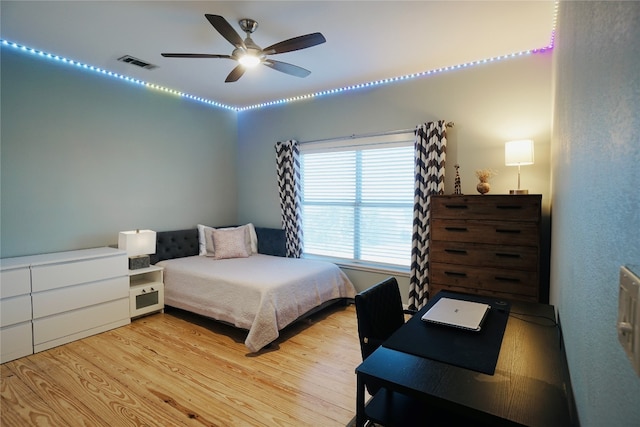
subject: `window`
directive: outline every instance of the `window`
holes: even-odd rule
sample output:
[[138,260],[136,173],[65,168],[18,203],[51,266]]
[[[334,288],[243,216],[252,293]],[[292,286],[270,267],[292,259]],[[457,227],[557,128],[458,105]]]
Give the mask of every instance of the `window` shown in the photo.
[[343,259],[358,263],[375,264],[379,263],[405,267],[410,266],[414,192],[414,165],[413,132],[400,134],[326,142],[301,144],[302,205],[304,248],[305,255],[326,256]]

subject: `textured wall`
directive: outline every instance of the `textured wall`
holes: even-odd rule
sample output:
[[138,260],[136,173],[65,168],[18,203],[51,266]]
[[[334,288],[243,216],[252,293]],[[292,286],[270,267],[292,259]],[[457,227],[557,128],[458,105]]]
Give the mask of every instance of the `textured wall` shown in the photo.
[[1,133],[1,256],[8,257],[116,244],[119,231],[140,228],[163,230],[194,226],[199,222],[233,223],[236,218],[235,156],[236,152],[236,113],[208,107],[42,58],[2,46],[1,93],[2,124]]
[[552,237],[552,302],[556,303],[562,324],[573,386],[582,426],[640,426],[640,381],[618,342],[616,330],[619,266],[627,264],[640,264],[640,98],[640,2],[561,2],[554,66],[555,82],[554,125],[552,147],[553,232]]

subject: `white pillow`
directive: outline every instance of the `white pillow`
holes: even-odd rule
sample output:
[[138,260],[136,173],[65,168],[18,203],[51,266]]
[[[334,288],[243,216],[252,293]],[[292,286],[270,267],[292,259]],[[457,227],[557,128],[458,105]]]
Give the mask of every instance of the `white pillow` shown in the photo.
[[249,229],[250,233],[251,247],[251,253],[254,254],[258,253],[258,240],[254,225],[251,223],[246,224],[246,225]]
[[250,255],[246,243],[246,237],[248,234],[248,228],[244,227],[237,227],[239,228],[221,229],[213,229],[211,232],[213,239],[213,244],[215,248],[215,259],[246,258]]
[[199,256],[215,256],[215,244],[212,235],[212,230],[244,230],[245,234],[245,243],[247,247],[247,251],[249,255],[258,253],[258,249],[257,236],[254,225],[251,222],[245,225],[236,227],[216,228],[211,227],[200,224],[197,225],[199,236]]
[[199,243],[199,254],[200,256],[204,256],[207,254],[205,230],[207,229],[211,230],[213,228],[198,223],[197,227],[198,231]]
[[210,227],[206,227],[204,230],[205,242],[205,251],[204,255],[207,256],[214,256],[215,252],[215,248],[213,240],[213,230],[215,230],[216,229]]

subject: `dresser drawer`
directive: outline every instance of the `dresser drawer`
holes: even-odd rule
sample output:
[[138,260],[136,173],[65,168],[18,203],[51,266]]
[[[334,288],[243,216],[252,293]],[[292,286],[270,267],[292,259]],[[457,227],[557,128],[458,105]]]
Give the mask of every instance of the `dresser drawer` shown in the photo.
[[511,293],[500,292],[477,288],[465,288],[448,285],[434,284],[429,284],[429,295],[432,299],[440,290],[477,295],[486,296],[498,299],[510,300],[514,299],[534,302],[538,302],[538,297],[525,295],[515,295]]
[[0,272],[0,297],[5,298],[28,294],[31,292],[31,280],[29,268],[17,268],[19,269],[4,270]]
[[32,267],[32,292],[37,292],[77,284],[96,281],[121,276],[128,276],[127,258],[123,255],[119,255],[55,264],[50,264]]
[[508,195],[497,195],[495,196],[453,196],[439,197],[435,196],[431,198],[431,218],[454,219],[498,219],[537,222],[541,216],[540,195],[523,196],[521,195],[516,196]]
[[539,241],[539,227],[537,223],[533,222],[500,221],[478,220],[453,220],[433,219],[430,232],[432,240],[483,243],[503,245],[526,246],[537,246]]
[[473,243],[436,240],[432,240],[430,247],[430,261],[439,263],[458,264],[475,266],[536,271],[538,267],[538,248],[531,246],[507,246]]
[[32,329],[32,325],[30,321],[2,328],[0,330],[0,363],[4,363],[33,353]]
[[108,330],[130,323],[129,310],[129,297],[54,315],[44,318],[33,320],[33,337],[34,353]]
[[31,320],[31,298],[29,294],[10,298],[5,298],[0,301],[0,312],[1,326],[3,327]]
[[40,318],[63,312],[94,305],[113,300],[129,297],[129,284],[127,276],[79,285],[66,287],[32,294],[33,314],[34,319]]
[[468,266],[439,263],[432,263],[430,266],[430,281],[435,284],[455,286],[462,288],[479,288],[485,290],[538,297],[538,273],[534,271],[509,270],[494,268],[484,268]]

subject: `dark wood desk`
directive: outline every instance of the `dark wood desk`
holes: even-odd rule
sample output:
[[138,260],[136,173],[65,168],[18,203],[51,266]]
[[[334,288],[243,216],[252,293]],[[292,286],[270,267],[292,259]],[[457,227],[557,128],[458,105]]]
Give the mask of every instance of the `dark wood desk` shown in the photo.
[[[425,425],[429,423],[429,407],[444,410],[473,421],[473,425],[498,426],[509,426],[518,425],[548,427],[577,425],[570,402],[571,388],[568,378],[565,355],[559,327],[552,325],[555,315],[553,306],[536,303],[512,301],[511,312],[505,331],[494,375],[489,375],[383,347],[379,348],[357,367],[357,399],[356,426],[363,426],[367,416],[365,412],[365,382],[370,379],[381,381],[387,389],[409,397],[409,401],[416,402]],[[380,418],[405,419],[416,416],[407,414],[412,406],[401,399],[378,398],[378,393],[367,405],[366,412],[377,414]]]

